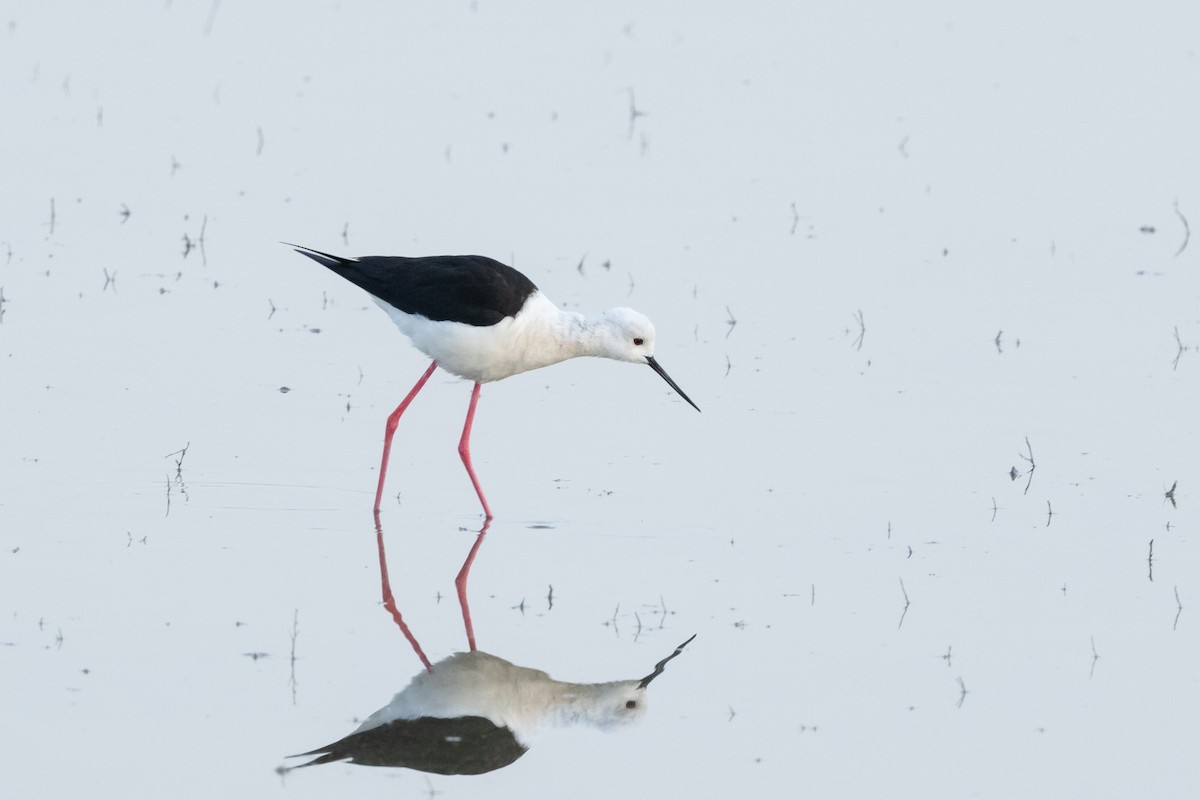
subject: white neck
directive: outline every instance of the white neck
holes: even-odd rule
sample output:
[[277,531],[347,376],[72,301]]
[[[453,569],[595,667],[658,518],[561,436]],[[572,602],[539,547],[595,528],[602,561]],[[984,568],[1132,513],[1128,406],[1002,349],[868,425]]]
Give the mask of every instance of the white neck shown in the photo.
[[608,355],[608,345],[612,340],[607,323],[602,314],[589,316],[576,312],[562,310],[539,294],[536,299],[528,302],[522,314],[513,322],[511,333],[512,340],[510,352],[521,352],[521,371],[536,369],[576,357],[591,356],[602,357]]

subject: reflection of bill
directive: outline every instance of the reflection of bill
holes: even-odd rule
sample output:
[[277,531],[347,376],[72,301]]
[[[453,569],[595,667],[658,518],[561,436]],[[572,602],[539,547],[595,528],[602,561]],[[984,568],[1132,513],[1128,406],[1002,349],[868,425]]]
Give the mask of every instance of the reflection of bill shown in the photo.
[[694,635],[656,665],[654,671],[640,679],[588,684],[556,681],[543,671],[518,666],[483,651],[459,653],[442,660],[420,674],[386,706],[374,713],[354,732],[335,743],[301,754],[318,756],[300,767],[339,761],[374,766],[396,766],[443,774],[481,774],[509,765],[527,751],[530,736],[546,726],[585,725],[607,730],[637,721],[644,712],[646,688],[662,672],[667,661],[679,655]]

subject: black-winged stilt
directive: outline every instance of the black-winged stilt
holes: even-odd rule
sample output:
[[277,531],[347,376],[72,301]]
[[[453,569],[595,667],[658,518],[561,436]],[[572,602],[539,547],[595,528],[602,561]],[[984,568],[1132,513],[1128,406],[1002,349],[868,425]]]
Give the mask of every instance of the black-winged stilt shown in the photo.
[[690,406],[699,409],[654,359],[654,327],[647,317],[629,308],[614,308],[592,317],[559,309],[520,271],[484,256],[384,257],[343,258],[297,245],[288,245],[367,291],[418,349],[434,361],[387,420],[382,460],[374,510],[380,508],[392,437],[402,414],[438,366],[457,376],[475,382],[458,450],[488,520],[493,516],[471,462],[469,439],[482,384],[580,356],[595,356],[651,366]]
[[460,652],[440,661],[418,674],[391,702],[368,717],[355,731],[338,741],[296,756],[316,756],[301,767],[341,761],[371,766],[396,766],[443,774],[479,774],[508,766],[528,750],[532,737],[549,726],[589,725],[607,731],[639,720],[645,712],[646,686],[695,638],[693,634],[643,678],[590,684],[557,681],[541,670],[522,667],[482,651]]

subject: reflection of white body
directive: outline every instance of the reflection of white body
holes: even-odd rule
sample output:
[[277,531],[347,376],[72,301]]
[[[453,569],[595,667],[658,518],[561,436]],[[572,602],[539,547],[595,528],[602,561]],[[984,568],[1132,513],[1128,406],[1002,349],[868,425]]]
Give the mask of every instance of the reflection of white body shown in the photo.
[[363,765],[404,767],[443,774],[478,774],[505,767],[527,752],[532,734],[547,726],[588,725],[607,730],[636,721],[644,714],[646,688],[663,670],[663,666],[691,641],[690,637],[642,679],[586,684],[557,681],[544,672],[515,665],[499,657],[476,651],[451,655],[416,676],[390,703],[367,718],[357,730],[336,742],[301,755],[317,757],[303,766],[346,760]]
[[639,679],[590,684],[557,681],[543,671],[522,667],[487,653],[477,651],[456,654],[436,663],[431,671],[422,672],[387,705],[368,717],[355,732],[366,731],[397,719],[483,717],[499,727],[510,728],[521,742],[531,733],[547,725],[584,724],[604,729],[630,723],[640,718],[644,710],[646,689]]

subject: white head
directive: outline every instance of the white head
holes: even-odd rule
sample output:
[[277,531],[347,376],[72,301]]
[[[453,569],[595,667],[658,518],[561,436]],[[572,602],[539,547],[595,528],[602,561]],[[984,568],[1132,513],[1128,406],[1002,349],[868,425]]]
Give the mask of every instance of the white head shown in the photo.
[[667,374],[654,358],[655,330],[650,320],[644,315],[632,309],[619,307],[608,310],[601,315],[600,337],[597,355],[617,360],[648,365],[670,385],[678,394],[694,408],[699,409]]
[[633,681],[622,681],[605,685],[601,695],[602,699],[599,713],[593,721],[597,727],[603,730],[611,730],[638,722],[646,714],[646,689]]
[[613,727],[630,723],[638,720],[644,715],[646,708],[646,689],[650,683],[663,673],[666,664],[681,653],[686,646],[696,637],[694,633],[669,655],[656,663],[653,671],[638,681],[622,681],[599,685],[605,721],[598,723],[600,727]]
[[602,357],[642,364],[647,363],[647,358],[652,358],[654,353],[655,331],[653,324],[646,316],[630,308],[612,308],[602,314]]
[[646,690],[649,684],[663,673],[665,665],[679,654],[695,638],[695,634],[677,647],[671,654],[657,662],[653,671],[640,680],[631,680],[594,684],[559,684],[567,688],[562,695],[564,702],[558,708],[558,724],[574,724],[585,722],[601,729],[613,729],[638,721],[646,712]]

